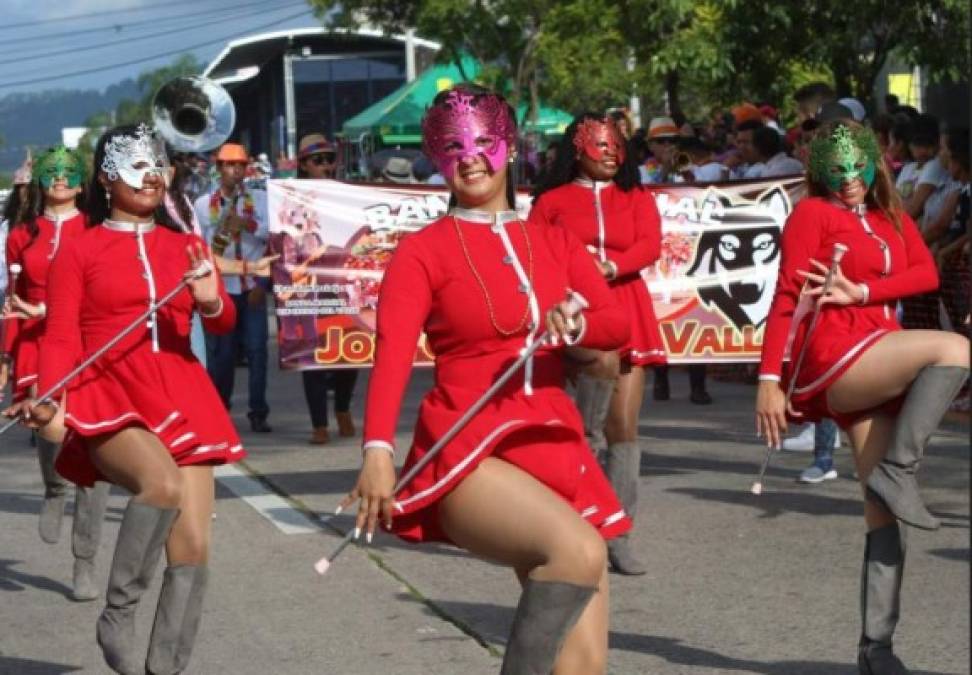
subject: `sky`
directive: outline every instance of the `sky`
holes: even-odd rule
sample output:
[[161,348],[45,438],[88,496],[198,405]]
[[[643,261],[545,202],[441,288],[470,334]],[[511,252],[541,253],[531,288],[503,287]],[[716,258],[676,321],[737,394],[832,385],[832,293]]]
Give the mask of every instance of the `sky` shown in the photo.
[[252,34],[321,25],[309,10],[307,0],[0,0],[4,19],[0,26],[0,97],[13,92],[34,92],[59,88],[101,89],[146,70],[169,64],[181,53],[191,50],[204,65],[218,54],[229,40]]

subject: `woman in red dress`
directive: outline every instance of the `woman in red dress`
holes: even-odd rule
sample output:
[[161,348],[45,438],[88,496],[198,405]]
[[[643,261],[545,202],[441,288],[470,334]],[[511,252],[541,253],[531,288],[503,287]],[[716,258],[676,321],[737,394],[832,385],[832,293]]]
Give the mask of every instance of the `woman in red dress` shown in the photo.
[[[909,672],[892,652],[892,637],[898,617],[905,545],[898,521],[917,527],[934,530],[939,524],[922,502],[914,476],[928,440],[969,374],[969,342],[965,337],[940,331],[902,330],[894,315],[897,300],[937,288],[938,280],[935,264],[913,220],[903,211],[872,132],[852,122],[839,121],[823,126],[811,145],[808,184],[810,196],[797,205],[783,229],[781,269],[765,334],[756,411],[757,429],[777,448],[788,416],[817,421],[823,417],[833,417],[851,438],[857,470],[865,493],[865,517],[868,528],[861,593],[864,622],[859,648],[859,671],[864,675],[896,675]],[[849,247],[826,295],[822,294],[824,278],[835,243]],[[783,360],[790,340],[792,356],[806,350],[800,372],[784,375]],[[794,377],[797,381],[788,411],[783,380]],[[813,302],[821,308],[813,334],[807,334]]]
[[[402,240],[384,276],[377,313],[377,353],[366,402],[363,466],[356,486],[341,508],[360,498],[357,525],[371,535],[379,518],[394,532],[409,541],[444,541],[513,568],[523,585],[502,668],[503,675],[546,673],[590,675],[606,671],[608,594],[604,540],[627,532],[631,524],[584,441],[581,421],[565,391],[560,345],[566,343],[606,350],[618,348],[628,337],[627,324],[590,255],[569,231],[524,222],[513,209],[515,194],[509,169],[515,157],[516,129],[512,110],[500,96],[468,84],[439,94],[423,120],[424,147],[450,185],[455,205],[449,214]],[[556,347],[542,346],[520,372],[403,491],[395,495],[394,439],[399,412],[419,337],[424,330],[435,356],[435,385],[423,400],[405,469],[414,464],[546,328],[558,339]],[[587,298],[590,307],[575,315],[564,300],[570,288]]]
[[[14,377],[13,396],[15,402],[36,395],[39,360],[39,343],[45,327],[48,270],[59,249],[84,231],[86,218],[82,211],[84,170],[82,159],[64,146],[55,146],[42,153],[36,160],[29,189],[30,201],[26,219],[12,228],[6,244],[8,278],[17,280],[3,313],[8,329],[4,337],[2,365],[0,369],[0,390],[6,385],[7,368],[12,364]],[[94,579],[94,568],[109,486],[101,483],[94,486],[79,486],[75,492],[76,497],[72,530],[72,551],[74,555],[72,598],[79,601],[94,600],[100,594]],[[68,484],[55,470],[55,460],[63,435],[50,428],[35,438],[45,492],[39,520],[39,532],[43,541],[54,544],[60,537]],[[10,268],[19,266],[19,274],[14,275]]]
[[[56,465],[60,473],[80,486],[107,479],[133,493],[122,520],[108,583],[107,604],[97,623],[97,637],[108,665],[118,673],[178,673],[186,667],[195,639],[208,575],[207,562],[214,492],[213,465],[235,461],[245,456],[238,437],[206,372],[192,354],[189,341],[191,313],[197,308],[208,331],[223,334],[234,326],[234,309],[215,272],[197,279],[81,374],[47,402],[25,401],[5,411],[8,416],[24,413],[30,427],[44,427],[58,415],[68,431]],[[43,338],[38,389],[46,392],[83,359],[113,338],[183,279],[187,272],[209,259],[201,239],[170,222],[163,207],[165,154],[150,128],[142,125],[117,127],[101,136],[94,157],[98,172],[89,189],[90,227],[63,246],[50,269],[47,324]],[[164,545],[168,559],[146,660],[135,653],[134,616],[140,598],[150,583]]]
[[[529,219],[539,225],[563,227],[575,234],[586,246],[623,310],[632,336],[620,350],[603,352],[574,348],[568,354],[582,365],[577,377],[577,403],[594,446],[606,439],[605,470],[629,517],[635,518],[641,454],[637,439],[639,413],[642,406],[646,366],[666,363],[666,355],[650,295],[639,272],[659,259],[661,239],[661,221],[652,193],[640,185],[639,173],[633,157],[625,151],[625,141],[612,119],[589,113],[577,117],[567,129],[548,178],[536,189]],[[609,560],[615,571],[628,575],[644,575],[646,567],[633,555],[627,535],[613,539],[608,546]]]

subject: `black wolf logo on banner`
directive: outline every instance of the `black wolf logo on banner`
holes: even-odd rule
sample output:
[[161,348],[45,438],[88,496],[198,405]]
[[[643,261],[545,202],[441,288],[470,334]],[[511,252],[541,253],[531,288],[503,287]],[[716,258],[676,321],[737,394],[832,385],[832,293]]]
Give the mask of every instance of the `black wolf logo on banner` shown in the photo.
[[698,279],[697,294],[702,305],[710,310],[717,310],[739,330],[748,325],[759,328],[766,322],[775,288],[780,250],[780,233],[791,208],[789,196],[781,186],[774,186],[752,201],[736,201],[714,187],[706,197],[711,207],[709,223],[697,242],[694,260],[686,274]]

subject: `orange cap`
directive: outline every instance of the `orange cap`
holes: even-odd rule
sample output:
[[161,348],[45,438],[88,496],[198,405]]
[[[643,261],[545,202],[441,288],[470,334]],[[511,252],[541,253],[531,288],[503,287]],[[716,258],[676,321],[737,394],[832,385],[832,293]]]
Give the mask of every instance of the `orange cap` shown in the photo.
[[731,108],[731,112],[734,118],[736,126],[746,121],[752,120],[763,121],[763,116],[759,109],[754,105],[750,103],[743,103]]
[[221,146],[215,158],[216,162],[248,162],[249,158],[245,148],[241,144],[228,143]]

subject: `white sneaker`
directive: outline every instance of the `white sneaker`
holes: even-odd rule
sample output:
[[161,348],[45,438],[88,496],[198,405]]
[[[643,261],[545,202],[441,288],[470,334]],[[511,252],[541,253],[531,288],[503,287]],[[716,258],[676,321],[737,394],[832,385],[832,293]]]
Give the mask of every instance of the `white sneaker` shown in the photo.
[[804,483],[809,483],[814,484],[823,482],[827,480],[832,480],[838,478],[838,472],[832,468],[826,471],[814,464],[803,471],[800,475],[798,481]]
[[815,424],[806,424],[801,432],[796,436],[784,439],[782,446],[783,451],[798,452],[812,452],[814,448]]

